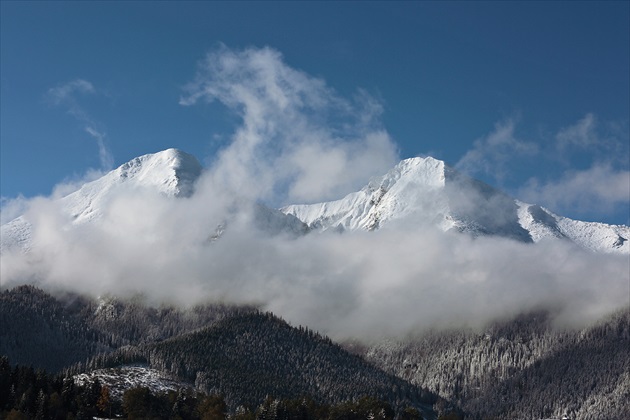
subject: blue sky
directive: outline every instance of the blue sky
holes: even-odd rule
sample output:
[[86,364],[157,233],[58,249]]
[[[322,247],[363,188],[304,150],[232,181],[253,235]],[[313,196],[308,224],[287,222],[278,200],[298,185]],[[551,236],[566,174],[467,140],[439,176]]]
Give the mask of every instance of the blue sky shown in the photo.
[[[538,203],[571,218],[629,224],[630,7],[628,2],[161,2],[2,2],[1,7],[0,187],[5,210],[19,196],[49,195],[57,184],[79,180],[121,164],[134,157],[174,146],[191,153],[210,166],[220,150],[225,150],[246,125],[248,103],[229,88],[250,74],[220,74],[208,68],[208,58],[235,57],[241,69],[264,61],[276,75],[295,70],[287,81],[308,85],[307,95],[325,95],[325,110],[299,106],[294,115],[310,129],[304,138],[325,131],[324,150],[337,151],[329,141],[339,141],[354,183],[326,190],[339,194],[365,182],[360,177],[369,174],[368,163],[377,176],[388,160],[373,157],[381,151],[388,158],[393,146],[396,159],[429,154],[522,200]],[[293,144],[283,136],[300,136],[293,128],[274,133],[274,142],[256,156],[261,160]],[[386,146],[364,143],[374,133],[386,133]],[[210,97],[197,90],[210,77],[212,89],[224,89]],[[290,126],[279,112],[262,116],[282,127]],[[333,153],[313,154],[327,164]],[[312,201],[317,195],[284,194]]]

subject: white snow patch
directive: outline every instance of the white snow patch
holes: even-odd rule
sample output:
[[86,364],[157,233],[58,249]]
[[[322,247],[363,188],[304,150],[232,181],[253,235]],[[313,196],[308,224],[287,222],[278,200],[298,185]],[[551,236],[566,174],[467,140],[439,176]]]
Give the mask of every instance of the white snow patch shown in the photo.
[[146,387],[155,393],[172,391],[176,391],[182,388],[192,387],[192,385],[181,382],[170,377],[157,370],[149,368],[145,366],[133,365],[115,368],[99,369],[86,373],[75,375],[73,378],[76,385],[83,386],[93,383],[97,378],[101,385],[109,388],[111,396],[116,399],[121,399],[125,391],[137,387]]

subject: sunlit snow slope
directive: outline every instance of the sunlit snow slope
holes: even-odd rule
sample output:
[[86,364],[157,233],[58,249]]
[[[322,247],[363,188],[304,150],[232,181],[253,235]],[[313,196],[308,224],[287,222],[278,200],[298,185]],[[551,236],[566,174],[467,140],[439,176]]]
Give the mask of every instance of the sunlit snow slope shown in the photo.
[[444,231],[453,230],[480,235],[492,235],[506,237],[525,242],[536,242],[548,238],[563,238],[593,251],[629,254],[630,248],[627,240],[630,236],[630,227],[572,220],[555,214],[539,206],[522,203],[483,183],[463,175],[436,158],[417,158],[405,159],[382,177],[374,179],[359,191],[349,194],[340,200],[315,204],[286,206],[281,211],[294,215],[315,230],[376,230],[389,224],[410,226],[435,225]]
[[[175,149],[168,149],[163,151],[138,157],[124,164],[94,181],[85,184],[78,190],[60,199],[50,203],[58,208],[58,214],[63,218],[62,222],[69,220],[68,227],[88,223],[98,223],[111,204],[113,198],[125,194],[157,193],[174,199],[191,196],[194,192],[195,184],[202,172],[202,167],[194,156]],[[271,209],[259,204],[253,204],[254,223],[262,231],[273,234],[284,232],[295,234],[303,234],[308,230],[304,224],[293,216],[287,215],[275,209]],[[0,237],[0,252],[5,252],[11,249],[20,249],[26,252],[32,247],[32,225],[26,214],[1,226]],[[208,232],[217,238],[225,227],[226,220],[221,220],[217,232]],[[134,215],[135,218],[143,215]]]

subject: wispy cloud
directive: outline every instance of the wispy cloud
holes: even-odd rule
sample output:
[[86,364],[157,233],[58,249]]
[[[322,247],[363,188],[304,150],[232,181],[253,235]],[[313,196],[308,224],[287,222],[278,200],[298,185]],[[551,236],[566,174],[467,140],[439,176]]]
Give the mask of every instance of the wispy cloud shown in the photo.
[[94,93],[96,92],[92,83],[82,79],[76,79],[76,80],[49,89],[47,93],[49,98],[55,105],[59,105],[63,103],[70,103],[70,112],[80,112],[80,108],[76,105],[76,101],[75,97],[76,93]]
[[0,225],[8,222],[24,214],[28,208],[29,200],[20,194],[18,197],[11,198],[2,196],[0,199]]
[[534,177],[529,180],[520,190],[518,194],[523,200],[542,204],[556,211],[568,209],[578,213],[589,213],[609,214],[620,207],[630,205],[630,171],[623,169],[616,169],[607,163],[597,163],[585,170],[568,170],[560,178],[543,182]]
[[530,160],[532,169],[550,168],[545,174],[531,173],[524,184],[510,190],[516,197],[522,200],[542,205],[561,214],[569,213],[591,218],[606,217],[628,206],[630,200],[629,169],[630,158],[627,131],[619,128],[619,124],[601,124],[593,113],[588,113],[574,123],[560,128],[552,135],[526,141],[515,135],[517,124],[514,118],[498,122],[490,134],[474,141],[473,146],[456,164],[457,168],[473,176],[481,174],[491,177],[500,185],[513,164],[522,164]]
[[517,138],[514,133],[516,124],[513,118],[496,123],[493,131],[485,137],[475,140],[472,149],[465,153],[463,157],[456,163],[455,167],[473,176],[479,174],[484,174],[490,176],[500,183],[502,182],[508,172],[508,164],[515,159],[520,159],[533,156],[539,152],[539,148],[536,143]]
[[[589,113],[575,123],[558,130],[554,137],[556,154],[550,153],[544,156],[547,160],[561,162],[565,168],[557,178],[541,179],[539,175],[532,176],[519,191],[519,197],[525,200],[542,204],[558,212],[570,211],[575,214],[590,214],[609,215],[622,208],[629,208],[630,202],[630,160],[628,139],[623,139],[623,130],[609,130],[616,124],[608,124],[602,127],[594,114]],[[574,164],[576,160],[582,163],[586,161],[589,166],[585,169]]]
[[585,149],[600,145],[600,140],[595,130],[596,122],[594,114],[588,113],[575,124],[561,129],[558,132],[555,137],[557,146],[559,150],[564,151],[570,148],[577,147],[581,149]]
[[84,125],[85,132],[96,141],[98,147],[100,164],[102,170],[108,170],[112,169],[114,161],[112,154],[106,144],[106,135],[103,129],[96,128],[101,125],[93,119],[79,102],[79,96],[97,94],[97,91],[91,82],[81,79],[77,79],[69,82],[49,89],[45,96],[48,101],[55,106],[62,107],[71,115]]
[[222,46],[209,54],[200,64],[195,80],[186,87],[186,95],[179,101],[183,105],[192,105],[200,101],[219,101],[242,118],[242,124],[234,134],[229,145],[223,149],[213,167],[216,177],[236,191],[282,204],[289,201],[308,202],[337,198],[362,184],[368,177],[384,172],[397,161],[397,147],[383,128],[380,119],[382,106],[366,92],[360,91],[351,99],[342,98],[322,80],[288,66],[279,52],[270,48],[234,50]]

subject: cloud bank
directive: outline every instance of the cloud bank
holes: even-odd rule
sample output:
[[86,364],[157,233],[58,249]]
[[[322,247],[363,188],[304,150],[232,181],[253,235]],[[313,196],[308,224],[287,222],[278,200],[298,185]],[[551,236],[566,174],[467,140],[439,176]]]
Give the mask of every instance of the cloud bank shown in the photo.
[[[563,325],[584,325],[628,303],[630,273],[626,257],[589,253],[557,239],[532,245],[504,239],[445,233],[426,225],[401,221],[374,232],[308,234],[304,236],[271,235],[261,230],[254,203],[321,200],[335,198],[364,184],[370,176],[384,173],[396,159],[396,148],[379,121],[380,105],[361,91],[354,99],[342,98],[321,80],[288,66],[278,52],[268,48],[234,51],[221,46],[201,62],[196,79],[190,84],[180,102],[189,106],[201,101],[220,101],[242,118],[242,125],[197,183],[194,195],[186,198],[169,198],[150,190],[117,189],[111,192],[98,222],[75,224],[57,199],[41,198],[30,201],[25,216],[33,226],[33,246],[29,253],[5,252],[1,257],[2,288],[27,282],[50,288],[63,288],[91,294],[118,294],[143,293],[156,302],[190,304],[209,300],[255,304],[281,315],[294,324],[307,325],[337,338],[362,338],[399,337],[432,327],[482,326],[487,322],[533,309],[550,308],[557,314],[556,321]],[[513,136],[513,125],[497,125],[496,133],[476,143],[478,153],[491,144],[508,151],[522,146]],[[218,224],[225,224],[225,233],[217,240],[212,240]],[[88,87],[80,83],[72,89],[60,89],[59,96]],[[483,159],[472,154],[464,162]]]
[[95,295],[110,293],[125,295],[141,292],[154,301],[191,304],[209,300],[259,305],[284,317],[295,325],[307,325],[338,338],[361,338],[402,337],[427,328],[480,327],[491,321],[534,309],[549,308],[557,314],[556,322],[563,325],[583,325],[628,304],[629,272],[626,256],[602,255],[587,252],[561,240],[552,240],[534,245],[496,238],[474,238],[458,233],[446,234],[430,227],[403,223],[374,232],[311,234],[296,238],[285,235],[270,236],[256,227],[253,206],[241,205],[229,220],[224,234],[217,241],[207,241],[219,220],[224,220],[227,200],[218,202],[214,191],[205,191],[187,199],[171,199],[155,194],[122,193],[113,198],[108,213],[100,223],[68,227],[66,214],[51,212],[51,203],[43,200],[33,203],[27,216],[33,223],[35,244],[30,253],[2,254],[1,274],[4,288],[27,280],[48,288],[68,289]]

